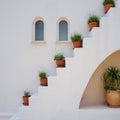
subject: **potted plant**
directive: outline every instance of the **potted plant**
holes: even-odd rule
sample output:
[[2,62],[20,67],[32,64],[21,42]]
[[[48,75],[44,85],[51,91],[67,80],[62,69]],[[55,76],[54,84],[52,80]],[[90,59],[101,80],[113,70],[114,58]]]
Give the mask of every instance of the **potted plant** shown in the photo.
[[81,34],[75,34],[71,36],[71,39],[73,43],[73,47],[75,48],[79,48],[82,47],[82,43],[83,39]]
[[54,56],[54,60],[56,61],[56,67],[65,67],[65,58],[63,54],[59,53]]
[[40,81],[40,85],[43,86],[48,86],[48,82],[46,72],[41,72],[39,73]]
[[115,1],[113,0],[104,0],[103,3],[104,9],[104,11],[106,14],[111,7],[115,7]]
[[23,101],[23,105],[29,105],[29,97],[31,96],[29,91],[24,91]]
[[92,16],[89,16],[88,20],[89,30],[91,31],[93,27],[99,27],[99,17],[95,15],[90,15]]
[[104,73],[103,76],[104,84],[104,88],[106,91],[106,99],[109,106],[114,107],[118,107],[119,106],[120,108],[120,69],[116,67],[111,67],[113,66],[109,67],[108,67]]

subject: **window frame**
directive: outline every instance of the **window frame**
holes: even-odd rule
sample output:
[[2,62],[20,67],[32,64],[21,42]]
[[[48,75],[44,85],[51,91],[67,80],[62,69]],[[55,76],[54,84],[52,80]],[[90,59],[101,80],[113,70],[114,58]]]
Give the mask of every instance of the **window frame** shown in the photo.
[[[45,43],[45,23],[43,18],[39,16],[35,17],[35,18],[32,23],[32,43]],[[37,21],[42,21],[43,23],[43,40],[37,40],[36,41],[35,36],[36,32],[35,34],[36,30],[35,32],[36,26],[36,22],[39,22]]]
[[[70,23],[66,17],[62,17],[58,19],[57,24],[57,43],[66,43],[70,42],[70,33],[69,29],[70,31],[69,27]],[[67,35],[68,39],[66,40],[60,40],[59,37],[59,25],[61,21],[63,21],[67,22],[68,32],[67,30],[68,33],[68,37]]]

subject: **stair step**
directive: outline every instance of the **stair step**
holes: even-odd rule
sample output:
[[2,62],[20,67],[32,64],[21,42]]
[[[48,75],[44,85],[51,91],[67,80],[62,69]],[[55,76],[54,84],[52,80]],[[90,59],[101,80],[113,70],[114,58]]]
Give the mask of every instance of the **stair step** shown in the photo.
[[93,37],[96,38],[94,37],[99,38],[100,30],[100,28],[98,27],[94,27],[96,28],[92,29],[91,33],[92,37]]
[[39,86],[38,89],[38,95],[39,97],[47,99],[46,97],[50,96],[49,95],[50,92],[51,94],[52,88],[49,84],[48,86]]
[[66,59],[66,68],[69,69],[72,67],[73,67],[74,62],[76,58],[74,57],[70,58],[66,58],[65,61]]
[[58,79],[57,81],[57,76],[49,76],[48,79],[48,86],[50,87],[54,87],[55,85],[56,83],[57,85]]
[[20,117],[19,112],[18,112],[14,114],[9,120],[21,120]]
[[[84,42],[83,42],[84,50],[85,50],[85,48],[89,47],[91,42],[93,43],[93,38],[92,37],[84,38],[84,40],[83,40]],[[76,51],[78,51],[78,50],[75,50],[75,53],[76,53]],[[76,54],[75,55],[76,55]]]
[[[32,114],[32,117],[28,115],[29,116],[24,116],[22,117],[26,120],[31,120],[36,119],[34,120],[39,120],[39,118],[41,118],[45,120],[53,119],[54,120],[59,119],[57,118],[64,120],[102,120],[100,119],[105,120],[108,118],[110,119],[108,120],[119,120],[120,118],[119,114],[120,108],[115,108],[117,109],[111,108],[107,107],[109,106],[103,105],[92,105],[94,106],[89,106],[74,110],[68,109],[56,109],[55,115],[54,112],[51,108],[51,111],[48,111],[43,108],[40,108],[43,110],[36,109],[35,111],[29,110],[29,114]],[[27,110],[28,109],[23,108],[24,113]],[[44,111],[46,112],[44,115]]]
[[[107,14],[111,17],[116,17],[120,16],[119,15],[120,7],[114,7],[116,8],[112,7],[112,9],[111,7]],[[117,16],[117,15],[118,15],[118,16]]]
[[110,24],[108,24],[109,19],[108,15],[103,17],[100,19],[100,27],[107,28],[105,27]]
[[38,103],[33,101],[36,101],[38,98],[38,96],[31,96],[29,99],[29,106],[33,105],[31,106],[35,105],[33,103],[39,104]]
[[58,78],[63,76],[63,72],[65,75],[67,68],[66,67],[64,68],[58,68],[56,69],[57,73],[57,76]]

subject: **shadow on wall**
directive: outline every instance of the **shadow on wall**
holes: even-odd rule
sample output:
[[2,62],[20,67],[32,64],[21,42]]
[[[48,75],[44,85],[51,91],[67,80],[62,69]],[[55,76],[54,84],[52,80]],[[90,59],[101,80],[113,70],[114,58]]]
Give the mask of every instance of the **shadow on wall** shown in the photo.
[[102,105],[106,104],[105,97],[105,92],[103,86],[103,81],[101,79],[103,73],[106,68],[110,66],[118,66],[120,69],[120,50],[116,51],[107,57],[97,68],[90,79],[88,84],[86,88],[80,103],[80,109],[82,106],[82,108],[84,107],[96,105]]

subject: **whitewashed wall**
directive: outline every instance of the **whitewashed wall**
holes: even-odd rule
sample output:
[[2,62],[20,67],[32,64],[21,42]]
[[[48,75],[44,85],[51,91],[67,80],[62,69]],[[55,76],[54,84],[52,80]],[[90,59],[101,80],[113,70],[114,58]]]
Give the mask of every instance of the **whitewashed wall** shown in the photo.
[[[70,25],[69,29],[70,35],[75,32],[81,33],[85,38],[88,34],[88,30],[87,21],[89,14],[96,14],[99,16],[103,16],[103,11],[102,0],[86,0],[88,1],[80,0],[24,0],[0,0],[0,112],[4,112],[8,113],[17,111],[22,102],[22,96],[24,90],[29,89],[32,93],[36,92],[39,84],[38,72],[42,70],[46,71],[50,75],[56,75],[55,64],[53,58],[55,53],[61,52],[65,54],[66,57],[73,57],[73,51],[71,43],[67,44],[56,44],[57,38],[57,22],[62,16],[66,17],[69,21]],[[37,15],[43,18],[45,22],[45,38],[46,44],[32,44],[32,22]]]

